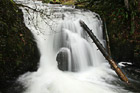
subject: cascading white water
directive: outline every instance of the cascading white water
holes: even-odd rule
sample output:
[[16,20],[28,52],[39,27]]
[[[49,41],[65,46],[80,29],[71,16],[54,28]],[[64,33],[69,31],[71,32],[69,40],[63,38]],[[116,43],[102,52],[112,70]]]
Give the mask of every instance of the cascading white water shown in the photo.
[[[106,83],[107,80],[109,82],[117,80],[111,75],[115,75],[115,72],[109,68],[109,65],[104,58],[96,46],[91,40],[81,27],[79,23],[80,20],[83,20],[89,27],[97,37],[104,46],[104,41],[102,35],[102,23],[97,14],[86,10],[82,10],[76,9],[72,7],[68,7],[60,5],[49,5],[43,4],[39,2],[37,3],[32,1],[28,1],[22,0],[22,2],[18,2],[37,10],[35,11],[31,10],[26,7],[21,7],[24,14],[24,21],[26,26],[30,29],[34,36],[41,55],[38,71],[30,73],[29,72],[21,76],[18,81],[20,81],[26,88],[25,93],[102,93],[129,93],[121,87],[120,87]],[[58,69],[58,63],[56,60],[57,55],[61,52],[64,52],[68,54],[67,59],[68,59],[67,63],[68,71],[64,72]]]

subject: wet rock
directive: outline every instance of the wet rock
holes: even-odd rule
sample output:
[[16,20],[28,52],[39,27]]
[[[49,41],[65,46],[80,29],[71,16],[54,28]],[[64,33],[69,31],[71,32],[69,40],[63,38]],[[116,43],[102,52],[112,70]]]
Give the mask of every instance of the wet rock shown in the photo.
[[139,82],[140,78],[140,69],[136,67],[133,65],[127,65],[129,64],[126,65],[123,67],[122,68],[125,72],[128,77],[134,79],[134,80],[138,80]]
[[57,58],[56,59],[58,63],[58,68],[63,71],[68,71],[68,54],[66,50],[62,50],[64,51],[60,51],[57,55]]

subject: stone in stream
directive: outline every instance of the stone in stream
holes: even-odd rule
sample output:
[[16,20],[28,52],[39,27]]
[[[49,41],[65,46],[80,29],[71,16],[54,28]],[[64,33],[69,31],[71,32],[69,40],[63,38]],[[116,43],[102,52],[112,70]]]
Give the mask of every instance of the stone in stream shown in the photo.
[[58,68],[63,71],[67,71],[68,69],[68,54],[66,50],[62,50],[64,51],[60,51],[57,55],[56,59],[58,63]]

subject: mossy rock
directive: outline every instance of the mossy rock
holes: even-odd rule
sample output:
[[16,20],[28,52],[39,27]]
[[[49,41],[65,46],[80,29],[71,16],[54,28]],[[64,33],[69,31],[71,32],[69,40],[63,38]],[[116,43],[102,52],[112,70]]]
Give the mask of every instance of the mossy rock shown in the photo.
[[14,81],[22,74],[28,71],[33,71],[37,70],[37,66],[39,59],[39,53],[35,42],[32,34],[27,28],[23,22],[23,16],[22,11],[11,2],[9,1],[11,0],[1,0],[0,3],[0,12],[2,13],[0,16],[0,35],[1,33],[0,40],[0,50],[1,48],[0,55],[0,90],[3,92],[5,92],[9,86],[10,87],[12,84],[13,83],[8,81]]

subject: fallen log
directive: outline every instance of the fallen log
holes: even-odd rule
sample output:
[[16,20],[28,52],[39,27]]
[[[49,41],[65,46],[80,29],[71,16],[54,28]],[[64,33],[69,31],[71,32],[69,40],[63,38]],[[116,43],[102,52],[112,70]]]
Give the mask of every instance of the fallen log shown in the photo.
[[89,35],[99,49],[103,55],[108,61],[109,63],[115,71],[122,81],[126,82],[128,85],[129,83],[128,79],[125,75],[117,65],[113,59],[111,57],[103,46],[93,33],[88,27],[81,19],[80,22],[81,27],[83,27],[83,28]]

